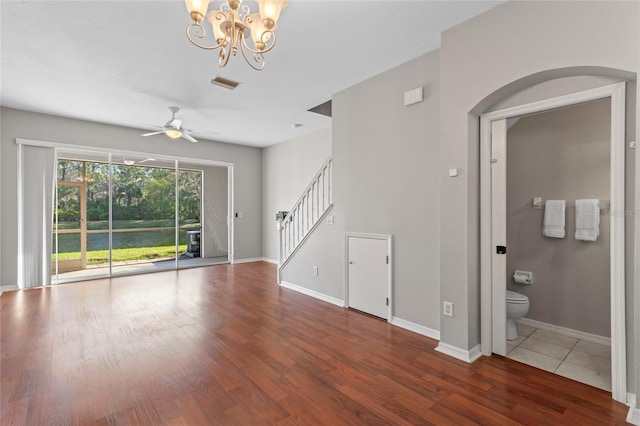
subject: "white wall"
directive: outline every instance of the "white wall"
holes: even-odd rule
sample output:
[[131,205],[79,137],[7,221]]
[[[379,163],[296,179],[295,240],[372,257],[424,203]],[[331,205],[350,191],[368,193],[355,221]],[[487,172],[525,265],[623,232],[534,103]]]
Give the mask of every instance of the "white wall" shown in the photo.
[[172,142],[167,138],[161,136],[145,138],[140,136],[142,131],[133,129],[28,112],[12,109],[2,108],[0,140],[1,157],[2,193],[1,213],[2,275],[0,283],[3,286],[15,285],[17,281],[17,262],[15,254],[17,243],[17,230],[15,224],[17,220],[17,151],[16,138],[21,138],[88,146],[92,146],[124,150],[230,162],[235,163],[235,203],[236,211],[243,211],[243,217],[235,220],[235,259],[262,257],[262,189],[261,185],[262,171],[262,149],[202,140],[195,145],[181,139]]
[[[312,237],[283,271],[283,280],[338,299],[344,298],[344,231],[394,235],[393,279],[394,283],[393,308],[395,317],[435,330],[439,329],[439,285],[439,165],[439,52],[435,51],[422,56],[340,92],[333,97],[333,149],[334,207],[331,213],[335,218],[335,225],[321,224]],[[424,102],[407,107],[403,106],[403,92],[417,87],[424,87]],[[318,266],[319,276],[313,276],[313,266]]]
[[287,211],[292,208],[308,185],[327,159],[331,156],[331,128],[324,130],[271,146],[263,149],[263,157],[262,161],[263,169],[262,177],[263,199],[263,257],[276,261],[279,259],[279,236],[276,226],[275,215],[277,211]]
[[[443,33],[441,53],[442,92],[441,173],[443,177],[441,191],[441,299],[455,302],[457,315],[452,318],[441,317],[441,338],[444,343],[470,350],[480,342],[479,254],[479,165],[478,116],[491,105],[517,91],[543,81],[570,75],[609,75],[635,78],[639,62],[638,2],[558,2],[519,1],[509,2]],[[459,167],[463,173],[456,179],[446,178],[447,169]],[[632,376],[634,363],[632,357],[628,364],[628,373]]]

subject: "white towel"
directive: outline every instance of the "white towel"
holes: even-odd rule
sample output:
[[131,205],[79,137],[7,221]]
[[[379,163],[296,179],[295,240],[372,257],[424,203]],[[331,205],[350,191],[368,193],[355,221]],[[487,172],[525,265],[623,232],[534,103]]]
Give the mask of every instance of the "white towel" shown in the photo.
[[565,238],[565,200],[546,200],[545,205],[543,224],[543,235],[547,237],[558,238]]
[[592,241],[596,241],[599,235],[600,214],[599,203],[599,199],[582,199],[575,202],[576,206],[576,228],[575,237],[577,240]]

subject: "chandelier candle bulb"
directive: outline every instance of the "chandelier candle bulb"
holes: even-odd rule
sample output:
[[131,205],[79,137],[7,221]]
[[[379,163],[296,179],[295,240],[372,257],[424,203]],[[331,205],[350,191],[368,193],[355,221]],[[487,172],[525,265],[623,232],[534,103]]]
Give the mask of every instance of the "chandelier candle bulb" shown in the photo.
[[185,0],[186,7],[189,12],[191,17],[196,23],[200,23],[203,19],[207,10],[210,0]]
[[[247,63],[255,70],[263,70],[265,65],[264,54],[272,50],[276,43],[275,33],[280,13],[288,5],[288,0],[256,0],[258,7],[258,13],[251,13],[248,5],[240,0],[225,0],[218,10],[207,11],[211,0],[185,0],[186,6],[193,23],[187,26],[186,33],[187,38],[194,46],[207,50],[218,50],[218,65],[225,68],[231,56],[235,56],[239,50]],[[202,44],[198,41],[204,38],[206,31],[201,24],[205,16],[212,28],[215,44],[211,45]]]
[[285,8],[287,4],[287,0],[256,0],[258,4],[260,16],[261,16],[264,24],[267,29],[273,29],[279,17],[281,10]]

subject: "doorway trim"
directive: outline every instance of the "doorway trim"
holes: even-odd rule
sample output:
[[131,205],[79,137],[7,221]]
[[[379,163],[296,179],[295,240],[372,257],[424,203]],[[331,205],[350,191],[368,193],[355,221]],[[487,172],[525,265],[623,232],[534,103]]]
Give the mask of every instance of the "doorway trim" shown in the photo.
[[621,82],[588,90],[483,114],[480,119],[480,231],[481,242],[480,253],[481,283],[481,353],[488,356],[492,354],[492,236],[491,220],[492,216],[491,175],[491,125],[493,121],[560,108],[595,100],[607,98],[611,99],[611,242],[610,250],[611,268],[610,284],[611,290],[611,336],[612,396],[614,400],[627,403],[626,370],[625,293],[625,258],[624,235],[625,203],[624,197],[625,179],[625,83]]
[[391,323],[393,316],[393,280],[392,282],[393,271],[392,235],[349,232],[345,232],[345,242],[344,263],[345,267],[344,276],[344,307],[349,308],[349,237],[375,239],[387,241],[388,264],[387,283],[388,283],[387,292],[389,301],[386,321]]

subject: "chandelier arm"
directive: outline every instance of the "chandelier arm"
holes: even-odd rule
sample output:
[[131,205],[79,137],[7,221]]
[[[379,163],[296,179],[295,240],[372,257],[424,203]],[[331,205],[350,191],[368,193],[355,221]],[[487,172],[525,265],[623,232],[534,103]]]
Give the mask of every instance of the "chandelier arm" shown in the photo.
[[220,48],[224,44],[224,40],[220,43],[214,46],[208,46],[202,45],[191,38],[191,32],[193,31],[194,36],[200,39],[204,38],[205,32],[204,27],[198,23],[194,23],[187,26],[186,30],[186,34],[187,38],[191,43],[197,47],[207,50],[214,50]]
[[276,41],[276,36],[274,32],[269,31],[265,31],[262,36],[263,38],[265,34],[270,33],[271,35],[270,43],[268,47],[262,50],[255,50],[250,47],[246,42],[245,38],[243,36],[242,43],[246,49],[250,52],[254,54],[262,54],[266,53],[270,51],[275,47]]
[[249,14],[250,10],[249,6],[246,4],[242,4],[238,11],[238,17],[240,21],[243,21],[245,17]]
[[219,67],[225,67],[228,63],[231,56],[231,46],[229,42],[226,47],[224,45],[220,50],[218,61]]
[[[252,51],[245,43],[243,37],[243,41],[240,45],[240,49],[243,57],[248,65],[257,71],[262,71],[264,68],[266,63],[265,62],[262,53]],[[253,60],[259,64],[259,66],[255,66],[247,56],[245,50],[245,46],[252,54]]]

